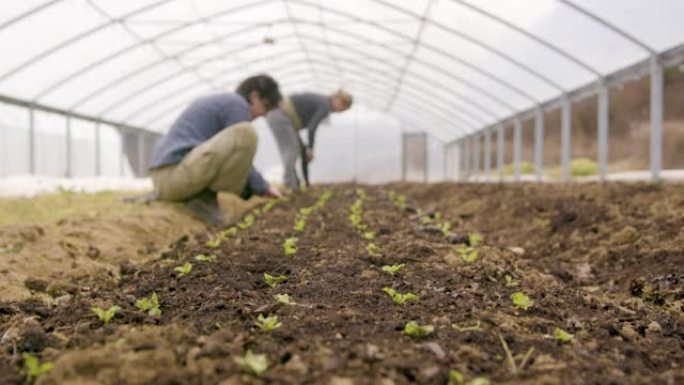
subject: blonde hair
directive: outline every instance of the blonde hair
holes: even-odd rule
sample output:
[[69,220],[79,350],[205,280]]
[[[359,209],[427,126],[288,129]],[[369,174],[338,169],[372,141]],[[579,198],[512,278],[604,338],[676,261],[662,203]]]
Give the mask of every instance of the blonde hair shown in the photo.
[[332,95],[332,97],[337,98],[339,98],[343,102],[346,107],[346,108],[350,108],[352,106],[353,102],[353,98],[351,94],[347,91],[343,89],[340,89]]

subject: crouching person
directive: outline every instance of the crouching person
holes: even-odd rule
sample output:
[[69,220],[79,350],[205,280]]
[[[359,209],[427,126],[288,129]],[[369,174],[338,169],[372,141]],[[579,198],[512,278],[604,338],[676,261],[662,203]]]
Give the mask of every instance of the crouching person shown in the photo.
[[218,192],[232,193],[247,199],[253,194],[277,198],[281,195],[277,188],[271,186],[252,165],[257,145],[257,135],[250,121],[265,114],[278,106],[282,98],[276,81],[268,75],[257,75],[244,80],[238,87],[235,93],[223,93],[199,98],[183,111],[155,149],[150,171],[157,199],[174,202],[184,202],[188,209],[208,224],[219,225],[224,223],[217,197]]

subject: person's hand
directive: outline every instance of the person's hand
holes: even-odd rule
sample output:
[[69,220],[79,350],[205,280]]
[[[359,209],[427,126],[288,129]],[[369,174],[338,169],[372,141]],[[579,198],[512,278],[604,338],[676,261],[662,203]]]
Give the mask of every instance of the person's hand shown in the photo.
[[314,154],[312,149],[311,148],[307,148],[306,151],[307,158],[307,162],[312,162],[314,159]]
[[265,194],[266,197],[273,198],[279,198],[283,197],[283,195],[280,191],[279,189],[272,185],[271,184]]

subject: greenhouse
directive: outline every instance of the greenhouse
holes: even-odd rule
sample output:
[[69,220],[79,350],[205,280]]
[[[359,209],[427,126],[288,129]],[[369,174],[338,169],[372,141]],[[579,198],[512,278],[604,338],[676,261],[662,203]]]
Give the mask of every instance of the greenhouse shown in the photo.
[[0,3],[0,271],[0,384],[181,384],[468,385],[507,384],[684,384],[684,189],[684,23],[684,2],[673,0],[347,0],[28,0]]

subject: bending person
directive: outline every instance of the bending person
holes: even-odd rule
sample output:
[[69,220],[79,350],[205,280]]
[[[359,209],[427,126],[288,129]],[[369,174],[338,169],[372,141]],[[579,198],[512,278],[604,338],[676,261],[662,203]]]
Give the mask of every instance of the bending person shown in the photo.
[[257,135],[250,121],[265,114],[278,106],[282,98],[276,81],[267,75],[257,75],[244,80],[238,87],[235,93],[223,93],[199,98],[183,111],[157,146],[152,159],[151,174],[157,198],[164,201],[185,202],[187,208],[208,224],[221,225],[223,221],[217,197],[219,191],[236,194],[247,200],[252,194],[274,197],[282,195],[277,189],[269,184],[252,165],[257,145]]
[[[306,93],[294,94],[282,101],[280,109],[276,109],[268,113],[266,118],[275,138],[280,152],[284,170],[284,185],[290,189],[295,190],[299,189],[300,182],[296,172],[296,163],[302,151],[301,145],[306,147],[307,162],[311,162],[314,158],[313,152],[315,135],[318,125],[333,112],[341,112],[350,108],[353,102],[352,95],[342,89],[330,96],[313,93]],[[298,132],[302,129],[308,129],[308,143],[304,145],[299,137]]]

